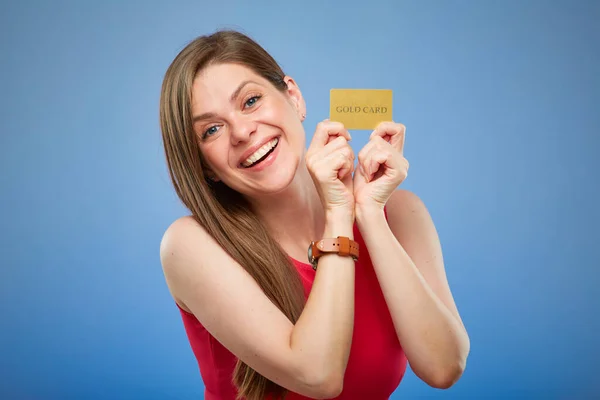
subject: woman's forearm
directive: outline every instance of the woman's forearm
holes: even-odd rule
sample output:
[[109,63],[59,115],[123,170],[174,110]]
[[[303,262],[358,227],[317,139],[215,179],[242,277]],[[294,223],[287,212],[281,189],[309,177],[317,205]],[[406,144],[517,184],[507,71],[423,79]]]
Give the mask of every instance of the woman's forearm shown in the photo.
[[[341,386],[349,355],[352,339],[354,316],[354,309],[355,269],[354,262],[350,257],[333,254],[326,254],[319,259],[316,274],[310,294],[303,312],[293,330],[291,341],[292,349],[300,353],[310,371],[311,377],[306,378],[318,384]],[[325,229],[324,238],[334,238],[338,236],[346,236],[353,240],[353,217],[344,213],[327,215]]]
[[469,339],[462,324],[435,294],[407,253],[395,237],[388,224],[383,210],[357,210],[357,223],[365,242],[395,327],[398,337],[413,370],[422,380],[435,387],[449,387],[461,376],[469,349]]

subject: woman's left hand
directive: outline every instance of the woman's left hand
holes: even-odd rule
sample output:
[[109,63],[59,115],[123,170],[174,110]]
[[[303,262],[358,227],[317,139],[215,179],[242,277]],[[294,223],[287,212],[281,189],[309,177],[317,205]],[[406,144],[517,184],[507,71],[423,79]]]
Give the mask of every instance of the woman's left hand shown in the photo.
[[383,122],[378,125],[371,135],[368,142],[358,155],[358,165],[355,172],[353,186],[355,205],[356,209],[383,209],[389,198],[394,191],[407,177],[409,164],[403,154],[405,138],[405,126],[399,123],[389,122]]

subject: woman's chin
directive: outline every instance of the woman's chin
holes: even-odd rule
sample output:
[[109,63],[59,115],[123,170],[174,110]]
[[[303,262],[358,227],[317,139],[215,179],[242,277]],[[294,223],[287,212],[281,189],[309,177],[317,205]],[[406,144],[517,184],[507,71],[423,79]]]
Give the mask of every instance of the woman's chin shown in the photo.
[[294,180],[295,171],[292,165],[272,169],[272,173],[261,177],[261,179],[254,179],[243,182],[237,190],[244,194],[246,196],[259,198],[265,196],[275,195],[286,190]]
[[282,192],[286,190],[290,185],[294,177],[294,173],[285,173],[285,171],[280,170],[276,173],[269,177],[269,179],[262,182],[256,182],[256,186],[255,186],[253,191],[258,195],[274,195]]

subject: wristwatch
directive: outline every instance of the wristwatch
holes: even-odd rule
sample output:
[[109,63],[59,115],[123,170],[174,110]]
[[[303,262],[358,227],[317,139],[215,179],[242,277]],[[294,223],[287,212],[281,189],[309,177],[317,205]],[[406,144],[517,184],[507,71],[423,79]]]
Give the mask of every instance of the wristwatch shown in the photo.
[[356,261],[359,257],[359,246],[357,242],[347,237],[339,236],[336,238],[328,238],[315,242],[311,242],[308,249],[308,261],[316,271],[318,259],[325,253],[336,253],[342,256],[351,256]]

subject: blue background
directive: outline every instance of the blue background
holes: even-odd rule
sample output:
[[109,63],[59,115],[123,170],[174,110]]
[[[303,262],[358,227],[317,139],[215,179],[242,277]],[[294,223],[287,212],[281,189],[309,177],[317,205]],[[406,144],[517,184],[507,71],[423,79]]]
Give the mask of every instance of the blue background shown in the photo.
[[[308,104],[307,134],[310,141],[315,124],[328,116],[329,88],[388,88],[394,90],[394,118],[408,126],[405,154],[412,166],[404,187],[417,193],[429,207],[442,241],[449,280],[471,338],[472,350],[464,377],[447,392],[429,388],[410,372],[392,398],[435,396],[453,398],[520,395],[579,398],[598,393],[599,353],[599,212],[600,56],[600,1],[382,1],[326,3],[310,2],[136,2],[3,2],[0,6],[0,167],[1,171],[0,244],[0,398],[9,399],[189,399],[202,397],[203,387],[177,311],[164,283],[158,250],[162,232],[185,211],[174,194],[166,171],[158,123],[158,97],[163,74],[174,56],[194,37],[221,28],[237,28],[257,39],[301,85]],[[359,151],[369,132],[355,132],[352,146]]]

